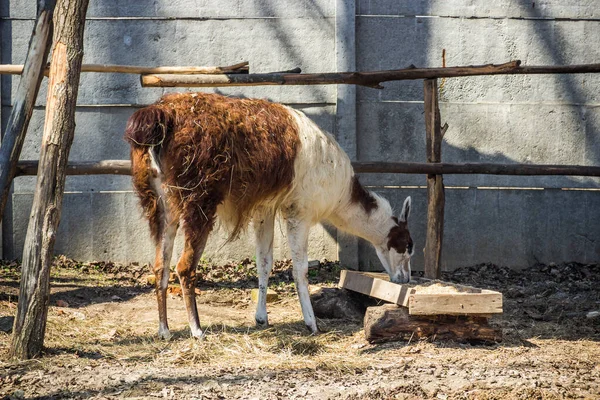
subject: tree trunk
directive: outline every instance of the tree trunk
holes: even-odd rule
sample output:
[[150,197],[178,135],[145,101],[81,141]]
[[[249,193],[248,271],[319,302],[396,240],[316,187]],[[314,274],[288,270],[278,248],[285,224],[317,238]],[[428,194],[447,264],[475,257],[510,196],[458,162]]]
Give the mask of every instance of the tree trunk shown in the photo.
[[5,133],[0,148],[0,221],[2,220],[4,209],[9,195],[12,182],[15,176],[18,161],[35,102],[44,73],[49,50],[52,30],[52,17],[56,0],[38,0],[37,7],[37,17],[30,41],[27,56]]
[[49,300],[49,276],[56,233],[60,220],[66,166],[75,128],[75,110],[83,52],[83,36],[88,0],[59,0],[55,9],[53,46],[44,129],[40,158],[40,165],[35,194],[24,247],[19,302],[10,352],[13,357],[24,359],[38,355],[42,350]]

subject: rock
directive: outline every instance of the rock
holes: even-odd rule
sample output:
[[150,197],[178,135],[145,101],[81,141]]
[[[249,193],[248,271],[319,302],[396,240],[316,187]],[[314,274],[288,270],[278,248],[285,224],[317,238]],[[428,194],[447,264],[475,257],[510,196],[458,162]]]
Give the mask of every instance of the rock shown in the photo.
[[56,306],[61,307],[67,308],[69,307],[69,303],[65,302],[67,301],[61,300],[57,300],[56,302]]
[[371,305],[374,300],[359,294],[352,293],[344,289],[336,288],[319,288],[311,292],[311,300],[316,317],[328,319],[342,319],[354,321],[362,321],[367,307]]
[[[271,303],[276,301],[280,299],[278,295],[275,291],[271,289],[267,289],[267,303]],[[251,301],[255,303],[258,303],[259,289],[252,289],[251,292]]]
[[14,316],[3,316],[1,317],[0,318],[0,331],[7,333],[11,333],[12,331],[13,326],[14,322]]
[[589,319],[594,319],[600,317],[600,311],[591,311],[586,314],[586,317]]

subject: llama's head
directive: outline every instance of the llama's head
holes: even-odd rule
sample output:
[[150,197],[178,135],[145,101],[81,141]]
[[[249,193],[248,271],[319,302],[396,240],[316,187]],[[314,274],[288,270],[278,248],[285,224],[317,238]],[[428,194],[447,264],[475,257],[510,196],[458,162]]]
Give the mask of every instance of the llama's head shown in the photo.
[[408,228],[407,223],[410,212],[411,204],[411,198],[408,196],[404,202],[402,210],[398,218],[392,217],[394,223],[383,243],[375,247],[379,259],[389,275],[392,282],[397,283],[409,283],[411,274],[410,259],[414,252],[413,243]]

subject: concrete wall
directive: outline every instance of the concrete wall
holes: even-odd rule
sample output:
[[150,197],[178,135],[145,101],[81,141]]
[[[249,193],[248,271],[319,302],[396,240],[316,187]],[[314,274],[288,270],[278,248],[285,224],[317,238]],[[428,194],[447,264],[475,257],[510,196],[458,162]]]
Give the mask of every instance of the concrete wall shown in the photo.
[[[493,2],[451,1],[403,2],[357,0],[356,37],[358,70],[392,69],[412,64],[425,67],[442,67],[442,52],[445,48],[447,66],[499,63],[518,58],[527,65],[595,63],[600,62],[600,48],[589,44],[600,42],[600,22],[598,18],[598,2],[582,1],[567,2],[553,1],[540,2],[505,0]],[[449,162],[484,162],[600,165],[600,75],[472,77],[440,80],[441,116],[449,125],[442,148],[442,160]],[[443,266],[447,269],[482,262],[521,267],[537,262],[558,262],[563,261],[598,262],[600,254],[600,180],[587,178],[486,176],[482,175],[462,176],[445,176],[447,189]],[[422,82],[389,82],[382,91],[357,88],[357,147],[359,160],[425,161]],[[410,225],[417,242],[416,249],[422,249],[425,227],[425,176],[381,175],[364,175],[363,181],[389,197],[399,209],[406,194],[414,195],[415,213]],[[361,242],[360,259],[363,269],[377,268],[376,258],[368,246]],[[422,265],[422,251],[416,251],[415,264]]]
[[[105,63],[152,66],[171,65],[228,65],[248,60],[253,72],[268,72],[300,67],[307,73],[335,70],[335,19],[334,2],[327,0],[314,0],[283,2],[252,0],[230,1],[134,1],[95,0],[90,3],[86,27],[84,63]],[[130,177],[96,176],[92,177],[68,177],[62,220],[55,251],[80,259],[108,259],[116,261],[149,261],[154,255],[146,225],[131,189]],[[129,149],[122,136],[127,118],[139,107],[153,102],[166,92],[181,90],[145,89],[140,87],[138,75],[90,74],[82,75],[76,118],[77,127],[70,160],[127,159]],[[286,87],[238,88],[206,91],[251,97],[264,97],[289,104],[311,116],[322,128],[331,132],[335,130],[336,87]],[[35,16],[35,2],[20,0],[0,2],[1,63],[23,64]],[[35,178],[23,177],[16,180],[12,197],[3,225],[3,251],[6,258],[20,257],[35,185]],[[209,243],[204,257],[218,261],[235,260],[254,256],[253,236],[251,230],[245,239],[224,246],[225,236],[219,231]],[[338,259],[337,234],[335,228],[317,226],[310,236],[310,258]],[[38,159],[42,134],[46,86],[42,86],[21,159]],[[2,76],[2,127],[6,126],[19,77]],[[283,232],[286,227],[279,221],[276,226],[275,254],[276,258],[290,258]]]
[[[254,73],[301,67],[306,72],[391,69],[410,65],[440,67],[445,48],[447,66],[489,63],[520,59],[527,65],[594,63],[600,61],[600,26],[598,2],[549,0],[541,2],[502,0],[490,3],[454,0],[417,2],[346,0],[226,0],[222,1],[140,0],[133,2],[95,0],[89,5],[84,62],[147,65],[225,65],[248,60]],[[554,163],[600,165],[600,74],[555,76],[508,76],[447,79],[440,81],[442,117],[449,125],[441,152],[444,162]],[[443,253],[444,269],[486,261],[520,268],[534,262],[596,261],[600,259],[600,180],[587,178],[474,176],[447,176],[446,231]],[[339,86],[230,88],[206,91],[251,97],[266,97],[302,109],[326,130],[334,133],[351,158],[366,161],[425,161],[425,140],[421,81],[388,83],[385,90]],[[153,251],[127,177],[99,176],[95,177],[69,177],[57,251],[77,258],[148,261]],[[77,130],[71,160],[126,159],[128,150],[121,137],[126,120],[135,108],[152,102],[169,90],[141,88],[137,75],[83,74],[77,110]],[[360,180],[385,196],[399,209],[406,194],[413,196],[413,214],[410,225],[416,243],[415,268],[422,268],[426,205],[425,176],[364,174]],[[23,63],[35,13],[33,1],[9,0],[0,3],[0,63]],[[369,245],[340,235],[332,227],[317,227],[311,239],[311,258],[340,258],[347,263],[359,263],[363,269],[379,269],[379,265]],[[35,182],[34,178],[18,178],[3,226],[4,257],[20,257]],[[206,257],[217,260],[242,258],[254,254],[250,237],[224,247],[222,234],[210,242]],[[44,84],[28,135],[22,159],[38,158],[46,90]],[[1,77],[2,127],[6,124],[19,77]],[[283,227],[278,224],[275,257],[287,257]]]

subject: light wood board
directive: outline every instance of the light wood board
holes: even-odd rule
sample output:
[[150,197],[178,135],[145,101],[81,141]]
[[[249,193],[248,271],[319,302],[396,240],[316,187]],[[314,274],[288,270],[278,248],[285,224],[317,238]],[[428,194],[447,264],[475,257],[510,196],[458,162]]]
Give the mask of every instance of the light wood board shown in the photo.
[[[434,281],[419,279],[407,284],[397,284],[390,282],[387,274],[362,272],[343,270],[340,277],[339,287],[347,289],[408,308],[410,315],[478,315],[482,316],[502,313],[502,294],[499,292],[439,281]],[[458,292],[448,293],[436,293],[432,290],[425,293],[419,293],[415,287],[425,283],[438,283],[455,288]]]

